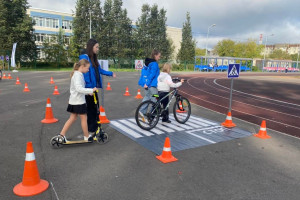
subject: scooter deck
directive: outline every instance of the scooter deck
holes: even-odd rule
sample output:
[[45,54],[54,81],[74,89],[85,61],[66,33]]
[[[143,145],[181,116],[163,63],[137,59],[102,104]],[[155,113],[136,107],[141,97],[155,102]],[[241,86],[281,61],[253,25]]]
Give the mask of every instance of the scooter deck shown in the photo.
[[68,141],[65,143],[62,144],[64,145],[78,144],[90,143],[93,143],[93,141],[77,140],[79,141]]

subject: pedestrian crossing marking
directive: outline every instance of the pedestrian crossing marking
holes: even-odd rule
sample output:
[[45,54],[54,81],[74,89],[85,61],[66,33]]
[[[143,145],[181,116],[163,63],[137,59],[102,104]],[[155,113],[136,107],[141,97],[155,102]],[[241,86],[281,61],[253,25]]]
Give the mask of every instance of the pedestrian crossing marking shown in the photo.
[[234,65],[231,70],[229,74],[229,76],[238,76],[239,75],[235,66],[236,65]]
[[247,137],[252,135],[252,133],[246,131],[238,128],[229,129],[222,126],[218,123],[213,121],[196,116],[190,116],[189,120],[184,124],[179,124],[171,114],[170,117],[171,123],[162,123],[160,120],[157,125],[157,126],[149,131],[144,130],[138,127],[134,118],[121,119],[117,120],[111,120],[110,126],[118,131],[156,154],[160,154],[162,150],[164,141],[167,136],[170,138],[172,145],[172,151],[178,151],[186,149],[198,147],[206,145],[213,144],[238,138]]

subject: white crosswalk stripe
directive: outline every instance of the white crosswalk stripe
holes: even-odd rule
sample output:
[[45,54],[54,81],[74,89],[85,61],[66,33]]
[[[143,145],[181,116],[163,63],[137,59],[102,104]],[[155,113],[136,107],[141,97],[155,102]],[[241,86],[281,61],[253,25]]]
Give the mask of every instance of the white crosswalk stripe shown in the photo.
[[120,120],[118,121],[133,129],[147,136],[152,136],[153,134],[151,132],[147,131],[144,130],[139,127],[135,124],[134,124],[131,122],[127,120]]
[[[151,129],[151,132],[159,135],[160,134],[164,134],[164,132],[156,128]],[[134,119],[127,119],[130,121],[134,123],[135,124],[136,124],[136,120]]]
[[[162,123],[161,120],[158,123],[155,128],[154,128],[149,131],[144,130],[139,127],[136,123],[136,121],[134,118],[115,120],[111,120],[111,124],[117,128],[125,132],[129,135],[135,138],[147,137],[151,137],[151,136],[177,132],[184,131],[192,131],[196,129],[203,128],[207,128],[212,126],[213,125],[217,125],[219,124],[204,119],[193,116],[190,116],[189,120],[185,123],[184,124],[178,123],[175,119],[173,115],[168,116],[170,117],[171,123]],[[180,116],[180,113],[176,113],[179,114]]]
[[128,134],[135,138],[138,138],[143,137],[143,136],[129,128],[128,128],[125,126],[121,124],[116,121],[111,121],[110,123],[116,127],[122,130],[123,130]]

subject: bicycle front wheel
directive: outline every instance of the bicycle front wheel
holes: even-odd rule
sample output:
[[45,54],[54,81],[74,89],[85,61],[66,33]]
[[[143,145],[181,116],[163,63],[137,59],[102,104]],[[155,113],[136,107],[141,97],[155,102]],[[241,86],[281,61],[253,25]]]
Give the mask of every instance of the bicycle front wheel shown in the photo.
[[176,100],[176,101],[173,108],[173,114],[176,121],[182,124],[184,124],[189,118],[191,114],[191,107],[190,103],[188,99],[184,97],[181,97]]
[[156,126],[159,120],[160,111],[160,107],[157,106],[156,107],[154,102],[150,100],[143,102],[138,106],[138,107],[135,114],[135,117],[137,125],[142,129],[146,130],[150,130]]

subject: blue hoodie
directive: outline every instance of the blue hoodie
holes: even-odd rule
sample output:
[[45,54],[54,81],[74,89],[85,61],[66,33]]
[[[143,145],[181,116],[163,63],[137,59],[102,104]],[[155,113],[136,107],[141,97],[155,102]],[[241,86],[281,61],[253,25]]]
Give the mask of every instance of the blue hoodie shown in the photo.
[[[92,64],[90,59],[89,58],[87,54],[83,54],[79,56],[79,60],[84,59],[88,60],[90,64],[89,72],[83,74],[86,84],[85,88],[92,88],[96,87],[98,88],[102,88],[102,80],[101,75],[99,79],[99,84],[101,85],[97,85],[96,74],[95,69]],[[102,74],[108,76],[113,76],[113,72],[109,71],[103,70],[99,64],[98,68],[99,72],[99,75]]]
[[[147,65],[148,67],[148,68],[147,72],[148,70],[146,85],[149,87],[155,87],[156,89],[157,85],[157,79],[160,73],[160,70],[157,62],[151,59],[146,59],[145,64],[146,62],[146,67]],[[148,65],[147,64],[147,61],[150,62]]]

